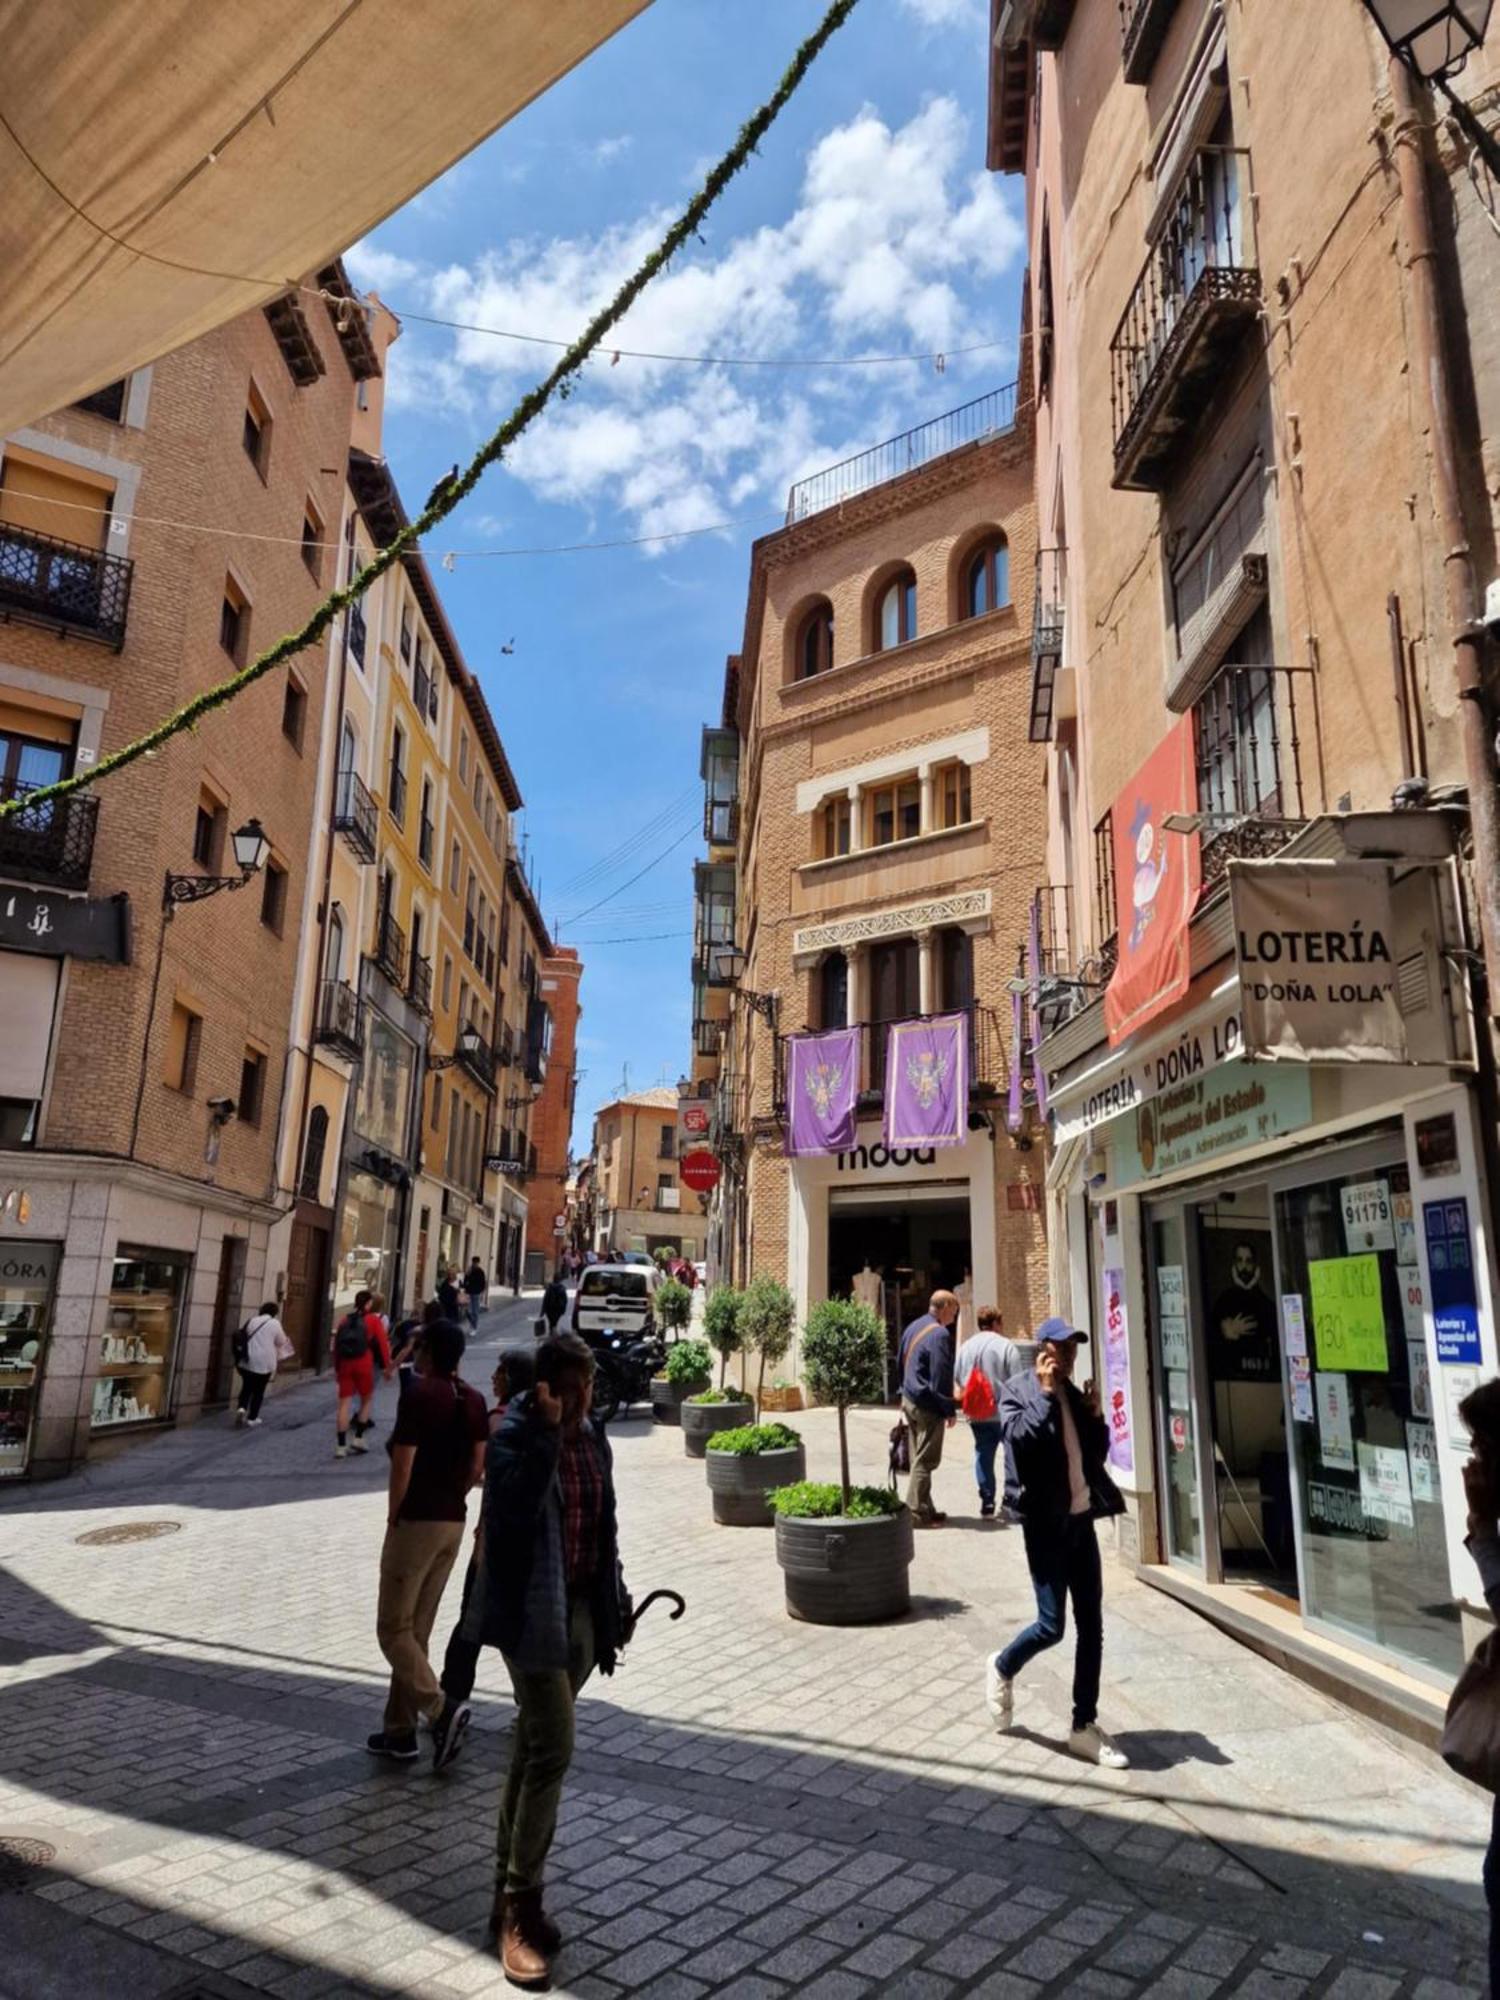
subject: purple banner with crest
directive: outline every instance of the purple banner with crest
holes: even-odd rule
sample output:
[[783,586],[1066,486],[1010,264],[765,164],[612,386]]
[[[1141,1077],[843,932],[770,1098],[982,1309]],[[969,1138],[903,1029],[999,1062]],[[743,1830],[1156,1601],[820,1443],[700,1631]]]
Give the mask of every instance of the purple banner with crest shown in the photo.
[[786,1155],[793,1157],[824,1155],[852,1149],[856,1135],[856,1106],[859,1083],[859,1030],[857,1026],[813,1035],[792,1036],[785,1043],[787,1109]]
[[968,1136],[969,1063],[968,1058],[968,1018],[963,1013],[889,1024],[884,1095],[884,1140],[888,1147],[945,1147],[965,1144]]

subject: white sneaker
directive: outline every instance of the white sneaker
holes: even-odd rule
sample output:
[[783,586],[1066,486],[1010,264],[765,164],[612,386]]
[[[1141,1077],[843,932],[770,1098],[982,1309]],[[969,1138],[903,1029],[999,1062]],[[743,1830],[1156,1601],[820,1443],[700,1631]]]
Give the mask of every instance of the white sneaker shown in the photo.
[[236,1408],[234,1421],[236,1428],[242,1427],[247,1422],[247,1413],[243,1407]]
[[992,1657],[987,1663],[985,1681],[985,1702],[999,1732],[1004,1733],[1012,1726],[1014,1704],[1013,1679],[1004,1676],[999,1672],[998,1657]]
[[344,1444],[336,1444],[335,1453],[336,1458],[341,1459],[346,1458],[348,1451],[348,1447]]
[[263,1420],[258,1417],[247,1419],[248,1427],[260,1427]]
[[1069,1752],[1083,1760],[1102,1767],[1114,1769],[1125,1769],[1129,1767],[1129,1758],[1095,1723],[1071,1731],[1068,1742]]
[[354,1436],[349,1439],[349,1449],[354,1452],[363,1453],[367,1452],[369,1448],[362,1437]]

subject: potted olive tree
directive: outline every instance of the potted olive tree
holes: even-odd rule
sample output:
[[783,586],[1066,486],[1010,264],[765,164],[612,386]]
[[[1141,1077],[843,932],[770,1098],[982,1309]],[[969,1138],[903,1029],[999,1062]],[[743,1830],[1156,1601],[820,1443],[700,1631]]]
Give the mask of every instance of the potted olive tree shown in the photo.
[[793,1618],[828,1625],[868,1624],[899,1617],[910,1608],[909,1568],[914,1554],[911,1516],[897,1495],[886,1487],[853,1486],[850,1475],[846,1415],[851,1403],[879,1400],[884,1388],[885,1332],[873,1308],[855,1301],[828,1300],[812,1308],[803,1332],[802,1367],[813,1396],[837,1411],[840,1458],[840,1482],[823,1484],[804,1481],[775,1490],[767,1497],[776,1519],[776,1554],[784,1575],[787,1609]]
[[746,1396],[722,1389],[705,1388],[686,1397],[679,1408],[686,1455],[702,1459],[709,1439],[716,1433],[750,1424],[754,1417],[754,1406]]
[[765,1526],[773,1521],[767,1493],[781,1486],[806,1480],[806,1450],[798,1433],[784,1424],[762,1422],[719,1431],[708,1439],[706,1455],[707,1482],[711,1494],[714,1520],[721,1525]]
[[795,1317],[795,1306],[791,1293],[785,1285],[770,1275],[763,1274],[752,1279],[742,1296],[738,1320],[739,1337],[744,1348],[758,1357],[757,1386],[757,1405],[763,1394],[767,1364],[775,1365],[783,1359],[790,1345]]
[[668,1351],[664,1374],[651,1380],[652,1419],[667,1426],[680,1423],[680,1405],[687,1396],[709,1388],[712,1378],[710,1354],[706,1344],[699,1340],[678,1340]]
[[690,1325],[692,1316],[692,1293],[684,1284],[674,1278],[667,1278],[658,1285],[652,1300],[652,1312],[655,1327],[671,1341],[676,1341],[684,1330]]
[[719,1284],[710,1289],[705,1298],[703,1331],[709,1345],[720,1356],[719,1387],[724,1388],[728,1362],[731,1356],[740,1351],[743,1346],[740,1323],[743,1294],[731,1285]]

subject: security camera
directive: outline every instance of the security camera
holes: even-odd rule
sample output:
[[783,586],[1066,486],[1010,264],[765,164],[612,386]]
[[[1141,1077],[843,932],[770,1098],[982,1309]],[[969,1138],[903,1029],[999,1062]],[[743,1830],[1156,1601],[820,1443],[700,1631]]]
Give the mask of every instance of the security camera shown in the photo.
[[220,1096],[207,1099],[208,1106],[213,1123],[220,1126],[226,1125],[235,1115],[236,1105],[232,1097]]

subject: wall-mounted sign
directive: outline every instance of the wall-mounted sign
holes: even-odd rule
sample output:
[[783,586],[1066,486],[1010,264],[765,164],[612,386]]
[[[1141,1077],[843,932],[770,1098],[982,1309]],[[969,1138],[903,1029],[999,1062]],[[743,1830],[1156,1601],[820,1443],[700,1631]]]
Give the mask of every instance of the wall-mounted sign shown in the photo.
[[1386,1372],[1389,1359],[1379,1257],[1373,1253],[1349,1257],[1309,1261],[1308,1267],[1313,1340],[1320,1369],[1350,1372]]
[[1456,1119],[1454,1113],[1448,1112],[1415,1121],[1414,1133],[1418,1167],[1423,1176],[1434,1178],[1457,1175],[1460,1171]]
[[1125,1051],[1096,1065],[1079,1081],[1053,1086],[1054,1136],[1058,1143],[1080,1137],[1115,1118],[1236,1058],[1242,1052],[1238,993],[1232,989],[1219,996],[1190,1023],[1137,1051]]
[[125,964],[131,959],[130,898],[123,893],[103,899],[73,897],[46,891],[6,885],[0,889],[0,949],[38,953]]
[[1123,1187],[1270,1141],[1308,1125],[1312,1119],[1311,1080],[1306,1070],[1254,1070],[1236,1064],[1172,1087],[1137,1108],[1133,1119],[1122,1119],[1114,1146],[1114,1175]]
[[721,1174],[720,1164],[714,1154],[706,1150],[695,1150],[685,1155],[678,1164],[682,1182],[690,1189],[698,1193],[707,1193],[717,1185]]
[[1367,861],[1231,861],[1228,867],[1246,1057],[1253,1060],[1292,1062],[1401,1063],[1409,1060],[1405,1028],[1395,992],[1395,935],[1387,864]]
[[485,1154],[484,1159],[484,1168],[485,1172],[514,1177],[523,1175],[525,1171],[525,1162],[520,1159],[497,1154]]
[[1346,1246],[1351,1255],[1361,1252],[1395,1250],[1395,1222],[1389,1184],[1384,1178],[1369,1181],[1345,1184],[1340,1194]]
[[1452,1195],[1446,1199],[1422,1204],[1432,1295],[1431,1301],[1439,1364],[1481,1364],[1482,1354],[1477,1307],[1477,1296],[1466,1198]]

